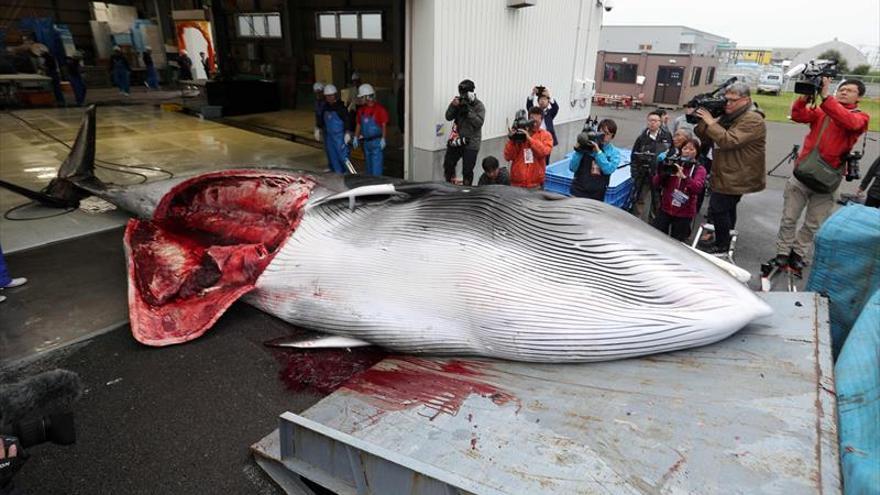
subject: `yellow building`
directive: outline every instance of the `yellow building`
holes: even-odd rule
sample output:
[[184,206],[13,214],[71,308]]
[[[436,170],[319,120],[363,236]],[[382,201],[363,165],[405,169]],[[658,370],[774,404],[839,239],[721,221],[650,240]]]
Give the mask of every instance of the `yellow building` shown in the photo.
[[770,63],[772,58],[772,50],[768,49],[752,48],[733,48],[719,47],[719,51],[722,58],[726,63],[736,63],[747,62],[756,63],[760,65],[766,65]]

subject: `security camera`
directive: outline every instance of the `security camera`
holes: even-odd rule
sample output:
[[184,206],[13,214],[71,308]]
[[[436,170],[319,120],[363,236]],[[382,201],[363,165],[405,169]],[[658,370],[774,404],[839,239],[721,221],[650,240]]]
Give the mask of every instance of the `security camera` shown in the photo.
[[610,12],[614,7],[614,0],[604,0],[602,3],[603,7],[606,12]]

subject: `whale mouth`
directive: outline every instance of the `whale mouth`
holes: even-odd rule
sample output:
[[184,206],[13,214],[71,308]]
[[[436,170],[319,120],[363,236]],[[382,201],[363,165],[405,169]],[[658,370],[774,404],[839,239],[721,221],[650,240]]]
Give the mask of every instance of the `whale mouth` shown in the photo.
[[285,241],[298,227],[315,181],[307,175],[248,170],[229,170],[200,176],[179,184],[164,196],[157,207],[152,220],[129,220],[124,238],[128,267],[130,320],[133,335],[140,342],[155,347],[190,341],[204,334],[233,302],[254,288],[257,279]]

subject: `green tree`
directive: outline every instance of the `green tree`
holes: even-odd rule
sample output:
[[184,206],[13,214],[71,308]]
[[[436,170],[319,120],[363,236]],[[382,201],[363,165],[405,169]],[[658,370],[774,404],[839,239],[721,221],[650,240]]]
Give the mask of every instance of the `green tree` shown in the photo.
[[830,49],[822,53],[816,58],[819,59],[834,60],[837,64],[838,71],[842,74],[849,74],[849,69],[848,64],[846,60],[838,50]]
[[867,75],[870,71],[871,66],[867,64],[863,64],[856,66],[851,72],[852,74],[859,75]]

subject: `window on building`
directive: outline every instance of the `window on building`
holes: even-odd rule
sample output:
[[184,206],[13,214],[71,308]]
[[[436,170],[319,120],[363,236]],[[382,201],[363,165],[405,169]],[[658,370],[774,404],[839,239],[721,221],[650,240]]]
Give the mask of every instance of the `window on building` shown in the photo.
[[651,51],[652,49],[652,44],[639,44],[639,51]]
[[604,81],[609,82],[632,83],[636,82],[638,64],[616,63],[605,63],[604,70]]
[[707,71],[706,84],[712,84],[714,80],[715,76],[715,72],[716,68],[714,66],[708,68]]
[[250,14],[241,14],[237,15],[237,31],[239,37],[268,38],[281,38],[282,34],[280,13],[252,13]]
[[700,84],[700,80],[702,71],[702,67],[694,67],[692,73],[691,85],[693,86],[697,86]]
[[368,41],[383,41],[382,28],[383,21],[381,12],[366,12],[346,11],[344,12],[320,12],[316,14],[317,38],[325,40]]

